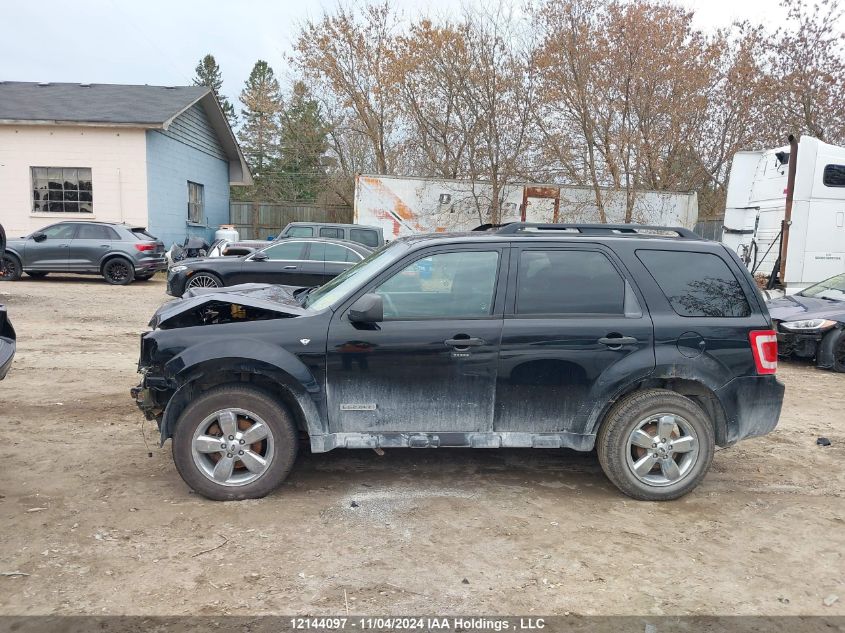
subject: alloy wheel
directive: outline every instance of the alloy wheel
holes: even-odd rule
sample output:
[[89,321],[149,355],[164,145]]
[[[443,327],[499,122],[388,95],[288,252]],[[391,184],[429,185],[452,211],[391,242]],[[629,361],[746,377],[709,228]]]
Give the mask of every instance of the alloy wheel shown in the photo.
[[219,287],[219,284],[215,278],[207,274],[199,273],[190,279],[187,284],[187,288],[215,288]]
[[274,456],[274,444],[273,435],[267,423],[257,415],[247,410],[236,408],[229,408],[216,411],[201,421],[194,431],[191,445],[193,461],[198,470],[208,479],[219,485],[228,486],[241,486],[249,484],[261,477],[269,468]]
[[686,419],[678,415],[667,413],[661,413],[642,420],[636,425],[629,436],[626,454],[628,467],[637,479],[646,484],[659,487],[672,485],[684,478],[694,467],[699,455],[699,441],[694,429]]

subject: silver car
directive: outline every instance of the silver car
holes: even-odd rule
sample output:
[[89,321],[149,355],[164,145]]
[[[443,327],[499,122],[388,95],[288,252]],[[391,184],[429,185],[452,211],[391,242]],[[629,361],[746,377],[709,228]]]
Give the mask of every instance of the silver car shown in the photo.
[[118,285],[130,284],[134,280],[144,281],[167,268],[164,245],[161,240],[151,235],[142,227],[132,227],[126,224],[102,222],[66,221],[54,224],[19,239],[8,239],[0,270],[0,280],[19,280],[23,272],[34,278],[43,277],[51,272],[94,274],[102,275],[108,283]]

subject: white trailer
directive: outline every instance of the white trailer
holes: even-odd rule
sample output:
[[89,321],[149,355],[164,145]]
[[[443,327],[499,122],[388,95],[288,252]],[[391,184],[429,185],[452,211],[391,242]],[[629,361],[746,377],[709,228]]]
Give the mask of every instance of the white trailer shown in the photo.
[[[374,175],[359,175],[356,179],[354,206],[354,223],[381,226],[386,239],[390,240],[405,235],[416,233],[466,231],[491,222],[492,187],[488,183],[439,179]],[[501,222],[523,221],[543,223],[558,222],[599,222],[599,213],[592,187],[528,184],[510,184],[498,195],[501,202]],[[639,224],[655,224],[693,228],[698,218],[697,194],[692,192],[635,191],[632,221]],[[620,223],[624,221],[626,205],[626,191],[603,188],[601,191],[608,223]]]
[[[769,277],[774,272],[786,294],[792,294],[808,286],[845,271],[845,148],[830,145],[806,136],[786,146],[767,150],[738,152],[734,157],[729,178],[722,242],[737,253],[754,275]],[[790,188],[790,166],[794,171],[791,202],[788,195]]]

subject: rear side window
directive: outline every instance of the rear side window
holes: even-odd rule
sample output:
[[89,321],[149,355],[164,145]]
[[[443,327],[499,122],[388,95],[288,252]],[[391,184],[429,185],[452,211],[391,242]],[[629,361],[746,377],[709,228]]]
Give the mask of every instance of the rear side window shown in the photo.
[[295,226],[288,229],[285,234],[286,236],[295,237],[313,237],[313,228],[305,226]]
[[372,247],[378,247],[378,235],[376,231],[365,229],[350,229],[350,240]]
[[342,239],[343,237],[342,233],[342,229],[329,227],[320,227],[319,233],[321,237],[335,238]]
[[845,187],[845,165],[830,164],[825,166],[823,174],[823,185],[830,187]]
[[75,239],[111,240],[115,240],[119,239],[115,231],[109,227],[104,225],[84,224],[79,226]]
[[651,250],[637,250],[637,256],[649,271],[678,315],[686,317],[745,317],[751,314],[750,306],[741,285],[724,260],[714,254],[706,253]]
[[521,253],[518,271],[516,312],[523,315],[538,314],[624,314],[624,281],[604,254],[593,251],[571,250],[526,250]]

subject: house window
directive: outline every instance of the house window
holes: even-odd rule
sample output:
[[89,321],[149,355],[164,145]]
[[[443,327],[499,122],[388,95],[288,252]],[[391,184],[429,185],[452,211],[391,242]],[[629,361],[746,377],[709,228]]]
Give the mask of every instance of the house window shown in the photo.
[[66,167],[31,167],[31,175],[33,195],[33,213],[93,213],[92,168]]
[[202,224],[204,219],[204,185],[188,181],[188,219],[191,223]]

